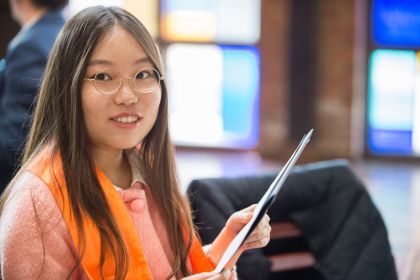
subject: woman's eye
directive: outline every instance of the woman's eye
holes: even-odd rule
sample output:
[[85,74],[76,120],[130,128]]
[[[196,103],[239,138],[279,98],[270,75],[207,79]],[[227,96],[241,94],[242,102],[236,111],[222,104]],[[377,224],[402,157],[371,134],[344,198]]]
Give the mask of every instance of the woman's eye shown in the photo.
[[95,80],[106,81],[111,80],[111,79],[110,75],[109,75],[105,73],[99,73],[95,75]]
[[151,71],[146,70],[142,70],[144,71],[140,71],[138,74],[137,72],[136,79],[147,79],[152,77]]

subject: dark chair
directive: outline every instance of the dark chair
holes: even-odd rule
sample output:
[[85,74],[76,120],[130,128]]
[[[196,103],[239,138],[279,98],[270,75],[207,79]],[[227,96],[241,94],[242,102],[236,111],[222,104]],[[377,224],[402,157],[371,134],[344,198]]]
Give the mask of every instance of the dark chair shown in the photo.
[[[271,240],[266,248],[252,250],[244,253],[238,261],[238,275],[241,280],[252,279],[347,279],[391,280],[397,279],[395,264],[391,251],[385,226],[381,216],[363,185],[351,170],[347,161],[335,160],[304,165],[296,167],[287,179],[275,202],[269,211],[272,229]],[[220,231],[231,214],[252,204],[257,203],[275,177],[275,173],[229,178],[213,178],[192,180],[187,190],[194,214],[194,221],[204,244],[211,243]]]

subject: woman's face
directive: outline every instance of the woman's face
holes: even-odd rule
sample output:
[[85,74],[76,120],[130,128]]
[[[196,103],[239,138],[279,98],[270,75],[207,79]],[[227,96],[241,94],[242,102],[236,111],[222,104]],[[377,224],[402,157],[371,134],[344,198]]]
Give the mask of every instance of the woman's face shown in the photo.
[[81,96],[85,122],[91,145],[98,149],[123,149],[132,148],[142,141],[152,128],[158,115],[158,110],[161,98],[161,86],[157,86],[147,93],[141,93],[136,87],[133,80],[127,79],[122,79],[121,86],[113,94],[103,94],[96,88],[108,87],[111,80],[115,81],[122,77],[136,78],[136,82],[143,83],[153,67],[142,47],[135,38],[122,28],[116,26],[99,41],[88,63],[85,79],[97,79],[95,80],[85,80],[82,85]]

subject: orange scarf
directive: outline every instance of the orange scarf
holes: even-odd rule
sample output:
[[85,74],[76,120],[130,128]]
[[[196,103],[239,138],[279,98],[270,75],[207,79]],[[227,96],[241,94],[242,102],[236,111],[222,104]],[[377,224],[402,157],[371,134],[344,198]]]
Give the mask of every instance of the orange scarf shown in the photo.
[[[106,175],[97,168],[97,175],[104,192],[113,216],[114,217],[119,217],[115,220],[127,248],[129,260],[128,269],[126,279],[152,279],[151,273],[143,254],[142,248],[133,223],[126,207]],[[55,155],[53,162],[49,152],[46,148],[41,154],[31,161],[27,169],[40,177],[49,188],[53,195],[62,213],[65,222],[69,230],[76,249],[80,251],[81,245],[78,235],[77,226],[71,208],[60,157]],[[85,248],[84,253],[81,258],[81,263],[89,279],[101,279],[100,266],[100,237],[98,230],[86,213],[82,214],[85,226]],[[193,274],[211,271],[214,269],[214,265],[205,254],[199,241],[194,234],[192,246],[189,253],[189,257]],[[115,274],[114,260],[112,254],[106,252],[103,273],[106,279],[113,279]]]

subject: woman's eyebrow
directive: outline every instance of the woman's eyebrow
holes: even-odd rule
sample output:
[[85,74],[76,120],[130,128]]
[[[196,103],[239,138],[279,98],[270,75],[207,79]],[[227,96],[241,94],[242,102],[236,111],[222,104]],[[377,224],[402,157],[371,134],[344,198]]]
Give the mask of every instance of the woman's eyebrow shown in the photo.
[[[114,64],[110,61],[105,59],[94,59],[90,61],[89,60],[88,66],[101,65],[111,66]],[[133,63],[135,65],[149,63],[151,63],[150,59],[148,57],[144,57],[137,60]]]
[[140,64],[151,63],[150,59],[148,57],[145,57],[141,58],[135,61],[134,64],[137,64],[135,65]]
[[95,59],[90,61],[89,60],[88,66],[101,65],[105,65],[112,66],[113,64],[112,62],[104,59]]

